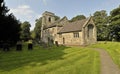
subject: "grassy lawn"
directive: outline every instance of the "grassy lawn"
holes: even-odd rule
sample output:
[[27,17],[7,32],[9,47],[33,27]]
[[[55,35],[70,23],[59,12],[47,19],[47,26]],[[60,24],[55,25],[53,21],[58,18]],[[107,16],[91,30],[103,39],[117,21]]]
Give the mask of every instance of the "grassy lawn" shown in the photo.
[[120,42],[107,42],[105,45],[105,42],[97,42],[99,43],[91,46],[90,47],[96,48],[100,48],[104,49],[109,53],[113,60],[119,67],[120,69]]
[[56,46],[46,49],[45,49],[39,46],[34,46],[34,49],[30,51],[28,51],[26,46],[23,47],[25,48],[21,51],[15,51],[15,49],[14,47],[12,51],[6,52],[0,51],[0,74],[100,74],[100,66],[99,53],[93,50],[90,50],[90,48],[84,47],[64,47],[66,46],[54,47]]

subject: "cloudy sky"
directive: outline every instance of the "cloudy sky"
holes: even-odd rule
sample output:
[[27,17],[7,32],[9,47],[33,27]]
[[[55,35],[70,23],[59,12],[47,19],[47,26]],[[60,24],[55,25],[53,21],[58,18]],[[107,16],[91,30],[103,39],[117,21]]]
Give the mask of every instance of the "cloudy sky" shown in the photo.
[[32,26],[31,29],[33,29],[35,25],[35,20],[40,17],[41,17],[42,13],[46,11],[48,11],[52,12],[61,17],[66,16],[67,16],[69,20],[70,19],[75,16],[78,15],[82,14],[86,16],[87,17],[89,17],[89,15],[94,13],[96,11],[102,10],[106,10],[108,14],[112,9],[113,9],[119,6],[120,4],[120,0],[5,0],[6,5],[10,10],[10,12],[14,14],[21,22],[28,21],[30,22]]

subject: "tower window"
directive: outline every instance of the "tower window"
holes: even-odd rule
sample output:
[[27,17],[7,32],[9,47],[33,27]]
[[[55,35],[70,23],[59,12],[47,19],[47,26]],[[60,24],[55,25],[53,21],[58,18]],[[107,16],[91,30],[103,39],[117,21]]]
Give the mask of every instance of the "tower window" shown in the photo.
[[49,17],[48,21],[49,19],[49,22],[51,22],[51,18]]

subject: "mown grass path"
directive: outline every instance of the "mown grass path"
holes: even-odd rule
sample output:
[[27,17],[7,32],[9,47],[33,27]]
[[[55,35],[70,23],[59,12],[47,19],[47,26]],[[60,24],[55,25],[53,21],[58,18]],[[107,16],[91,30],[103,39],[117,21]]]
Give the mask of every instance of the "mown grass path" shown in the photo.
[[101,65],[101,74],[120,74],[120,70],[116,64],[114,64],[113,60],[111,58],[105,50],[97,48],[98,49],[94,49],[96,50],[100,53],[100,57]]

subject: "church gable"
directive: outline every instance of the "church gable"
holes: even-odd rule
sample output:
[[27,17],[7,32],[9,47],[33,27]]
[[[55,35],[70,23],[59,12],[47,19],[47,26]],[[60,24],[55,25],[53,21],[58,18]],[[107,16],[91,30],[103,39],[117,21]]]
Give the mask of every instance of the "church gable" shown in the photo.
[[84,23],[83,27],[85,27],[89,25],[90,24],[92,24],[94,27],[95,25],[93,21],[92,17],[93,16],[89,17],[87,21]]

